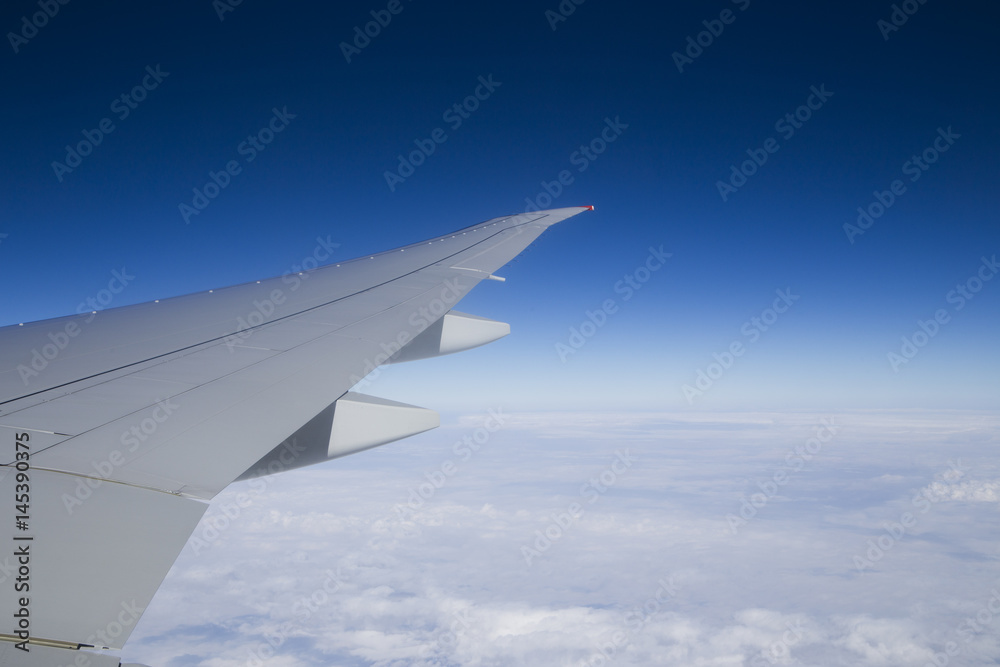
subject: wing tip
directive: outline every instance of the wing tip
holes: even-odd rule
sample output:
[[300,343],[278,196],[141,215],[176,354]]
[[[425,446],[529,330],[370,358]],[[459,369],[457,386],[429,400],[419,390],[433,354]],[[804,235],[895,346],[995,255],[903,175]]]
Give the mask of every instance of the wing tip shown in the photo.
[[586,205],[587,206],[564,207],[566,208],[553,209],[537,212],[553,216],[552,220],[547,222],[548,227],[587,211],[595,211],[594,205]]

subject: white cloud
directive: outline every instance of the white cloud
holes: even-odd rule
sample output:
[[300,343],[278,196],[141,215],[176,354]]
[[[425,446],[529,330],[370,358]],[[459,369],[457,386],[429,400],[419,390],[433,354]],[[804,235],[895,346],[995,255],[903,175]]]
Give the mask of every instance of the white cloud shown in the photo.
[[[468,460],[456,456],[452,443],[482,424],[482,414],[452,422],[439,431],[303,471],[280,475],[204,550],[187,547],[125,649],[127,659],[165,667],[307,666],[318,665],[598,665],[608,652],[616,665],[913,665],[921,667],[950,641],[962,641],[961,665],[987,665],[1000,657],[994,638],[1000,619],[960,640],[959,623],[988,604],[988,589],[1000,583],[994,540],[1000,521],[994,509],[1000,471],[985,442],[996,438],[997,419],[981,414],[970,429],[966,415],[841,414],[834,417],[843,428],[805,466],[790,473],[777,495],[733,535],[725,519],[811,437],[821,414],[590,415],[515,415]],[[851,559],[913,503],[921,491],[930,499],[928,512],[869,570],[859,575]],[[520,551],[574,502],[584,511],[528,566]],[[634,452],[636,463],[592,502],[580,489],[605,471],[622,447]],[[412,511],[396,512],[443,462],[454,461],[458,469]],[[949,461],[961,458],[965,476],[948,480]],[[216,507],[242,490],[239,485],[218,497]],[[656,596],[670,581],[674,591]]]
[[1000,502],[1000,480],[968,480],[958,483],[934,482],[924,488],[921,493],[933,501],[989,502],[994,503]]

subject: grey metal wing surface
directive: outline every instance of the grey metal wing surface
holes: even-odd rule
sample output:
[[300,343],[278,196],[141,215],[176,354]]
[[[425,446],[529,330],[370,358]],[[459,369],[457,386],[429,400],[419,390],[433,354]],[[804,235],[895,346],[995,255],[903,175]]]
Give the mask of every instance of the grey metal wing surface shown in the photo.
[[69,666],[88,648],[89,665],[118,665],[118,657],[101,651],[120,649],[214,496],[235,480],[325,461],[434,428],[439,420],[433,411],[351,392],[352,387],[381,364],[438,356],[485,344],[510,332],[506,324],[453,311],[458,300],[518,254],[550,226],[593,207],[572,207],[497,218],[436,238],[306,272],[137,305],[0,328],[0,507],[0,528],[0,665]]

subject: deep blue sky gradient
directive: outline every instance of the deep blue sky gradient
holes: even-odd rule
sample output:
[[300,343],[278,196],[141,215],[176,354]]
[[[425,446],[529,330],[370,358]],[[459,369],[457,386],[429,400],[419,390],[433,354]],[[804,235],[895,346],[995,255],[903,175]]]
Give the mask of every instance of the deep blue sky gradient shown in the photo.
[[[16,53],[5,38],[2,57],[4,167],[0,261],[7,288],[0,297],[3,324],[64,315],[107,285],[112,270],[126,267],[136,278],[112,305],[122,305],[281,274],[313,253],[318,236],[331,239],[344,259],[430,237],[520,209],[566,168],[575,179],[552,206],[596,205],[598,209],[553,229],[505,272],[508,283],[481,285],[459,308],[512,323],[514,336],[479,351],[389,371],[371,391],[433,407],[494,405],[511,399],[519,407],[639,407],[644,409],[941,407],[995,408],[999,396],[996,342],[1000,280],[991,282],[958,313],[945,295],[1000,249],[997,223],[997,6],[930,0],[885,41],[876,23],[892,14],[891,2],[751,3],[640,3],[587,1],[553,31],[544,13],[558,2],[462,4],[402,1],[403,11],[348,64],[339,47],[386,2],[243,2],[220,21],[212,2],[68,3]],[[690,405],[680,389],[741,335],[741,325],[765,309],[785,287],[802,298],[701,397]],[[188,225],[177,208],[238,153],[237,146],[284,106],[297,118]],[[962,137],[863,235],[850,244],[842,227],[901,175],[902,165],[949,126]],[[913,360],[894,373],[885,356],[940,307],[954,317]],[[391,192],[383,173],[440,126],[449,136],[411,177]],[[715,184],[772,136],[781,147],[740,190],[723,202]],[[554,348],[609,297],[621,308],[566,364]],[[60,183],[50,165],[107,116],[117,128]],[[613,287],[661,245],[674,256],[628,303]],[[736,19],[681,74],[671,58],[727,8]],[[157,64],[170,75],[123,121],[108,106]],[[490,75],[502,85],[454,131],[441,115]],[[629,126],[582,174],[571,162],[573,153],[600,134],[608,117]],[[774,126],[822,85],[834,95],[788,140]],[[18,0],[0,10],[0,29],[14,32],[39,5]]]

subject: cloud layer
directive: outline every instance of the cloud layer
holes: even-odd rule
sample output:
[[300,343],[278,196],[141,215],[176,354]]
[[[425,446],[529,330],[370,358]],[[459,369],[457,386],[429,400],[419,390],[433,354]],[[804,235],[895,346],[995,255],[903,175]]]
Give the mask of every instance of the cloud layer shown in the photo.
[[[452,418],[436,432],[317,467],[273,477],[261,493],[237,484],[218,497],[141,621],[126,650],[126,659],[159,666],[452,665],[858,665],[993,664],[999,657],[1000,569],[997,565],[997,417],[970,413],[730,414],[599,414],[550,413],[505,415],[502,430],[487,432],[484,414]],[[251,498],[237,513],[231,510],[239,492]]]

